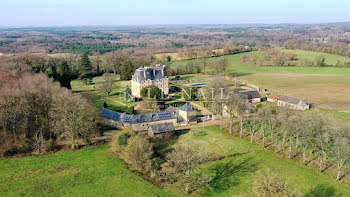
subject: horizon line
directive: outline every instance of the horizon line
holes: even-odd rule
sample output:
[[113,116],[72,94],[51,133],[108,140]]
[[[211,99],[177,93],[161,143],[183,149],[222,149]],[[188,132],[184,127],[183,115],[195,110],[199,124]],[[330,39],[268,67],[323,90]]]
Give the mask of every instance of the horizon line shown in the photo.
[[229,25],[318,25],[335,24],[350,23],[350,20],[346,21],[328,22],[305,22],[297,23],[299,22],[294,22],[272,23],[274,22],[268,23],[206,23],[208,24],[204,23],[184,24],[186,23],[180,24],[182,23],[176,24],[169,23],[167,24],[137,24],[123,24],[117,25],[119,24],[113,25],[35,25],[15,26],[17,25],[11,26],[13,25],[5,26],[0,26],[0,28],[19,28],[17,29],[24,28],[50,28],[54,27],[58,28],[71,27],[122,27],[135,26],[133,27],[142,26],[207,26],[214,25],[212,26]]

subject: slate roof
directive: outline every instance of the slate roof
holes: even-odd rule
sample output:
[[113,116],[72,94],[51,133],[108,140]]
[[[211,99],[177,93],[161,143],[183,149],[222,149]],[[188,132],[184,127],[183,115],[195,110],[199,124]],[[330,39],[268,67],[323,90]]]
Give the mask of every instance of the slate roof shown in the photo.
[[186,102],[180,109],[180,110],[188,112],[194,111],[196,109],[193,109],[193,108],[190,103],[191,102]]
[[[136,70],[132,78],[133,81],[142,82],[149,80],[159,80],[164,78],[167,77],[167,70],[165,65],[163,66],[158,65],[155,67],[148,67],[140,68],[136,69]],[[163,76],[162,69],[164,73],[164,75]]]
[[278,100],[283,101],[288,103],[297,104],[301,101],[300,99],[293,97],[285,95],[281,95],[278,99]]
[[108,109],[105,109],[103,108],[100,113],[101,113],[101,116],[106,118],[111,119],[115,121],[129,124],[133,124],[146,122],[161,121],[159,120],[175,119],[177,115],[170,112],[162,112],[154,113],[142,114],[130,115],[113,111]]
[[179,109],[175,107],[171,106],[167,107],[164,111],[166,112],[170,112],[177,115],[179,111]]
[[246,91],[248,89],[236,88],[232,90],[232,92],[237,93],[241,91]]
[[257,90],[246,90],[242,91],[239,91],[238,94],[243,95],[247,97],[247,99],[250,99],[261,98],[261,96]]
[[155,134],[157,134],[169,132],[173,132],[175,129],[174,125],[171,123],[162,123],[160,124],[154,124],[149,126],[150,131]]

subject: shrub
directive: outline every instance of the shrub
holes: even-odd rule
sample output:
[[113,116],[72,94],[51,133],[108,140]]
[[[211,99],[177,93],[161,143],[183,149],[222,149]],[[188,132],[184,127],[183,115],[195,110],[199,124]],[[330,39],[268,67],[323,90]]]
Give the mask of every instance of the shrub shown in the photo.
[[147,86],[143,88],[142,88],[140,93],[143,99],[144,98],[148,98],[148,97],[152,98],[156,98],[158,101],[161,97],[162,91],[156,86],[154,85],[150,85],[152,86]]
[[125,133],[121,134],[118,138],[118,145],[122,146],[126,146],[128,142],[128,139],[132,136],[128,133]]
[[[122,152],[127,144],[129,140],[129,138],[137,134],[132,130],[129,128],[124,128],[123,130],[115,134],[112,139],[111,146],[111,151],[117,154],[123,153]],[[126,140],[126,136],[130,136],[127,138]],[[125,137],[120,137],[123,136]],[[126,145],[123,145],[124,144]]]
[[49,151],[49,152],[53,150],[55,143],[54,145],[54,140],[53,139],[49,139],[46,143],[46,150]]

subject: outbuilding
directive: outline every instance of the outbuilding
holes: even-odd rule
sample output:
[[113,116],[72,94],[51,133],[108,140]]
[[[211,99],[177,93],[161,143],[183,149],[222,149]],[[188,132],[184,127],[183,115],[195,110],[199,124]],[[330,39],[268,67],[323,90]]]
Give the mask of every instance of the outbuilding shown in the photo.
[[171,123],[162,123],[160,124],[154,124],[149,126],[148,131],[148,135],[153,138],[165,139],[169,139],[170,138],[174,135],[175,129],[174,125]]

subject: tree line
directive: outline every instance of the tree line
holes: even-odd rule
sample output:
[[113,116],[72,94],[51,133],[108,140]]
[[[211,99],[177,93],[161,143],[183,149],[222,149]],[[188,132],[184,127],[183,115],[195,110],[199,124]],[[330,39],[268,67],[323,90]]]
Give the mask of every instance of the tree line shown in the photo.
[[350,67],[350,62],[343,62],[343,63],[338,60],[336,64],[334,65],[330,65],[326,63],[326,59],[325,57],[321,55],[316,57],[312,60],[311,60],[307,58],[302,58],[298,59],[296,54],[286,52],[282,52],[281,50],[273,48],[263,51],[263,52],[261,56],[256,56],[250,55],[252,56],[244,55],[240,57],[240,62],[247,64],[252,64],[260,66],[277,66],[294,67],[298,66],[311,67]]
[[324,53],[328,53],[342,56],[346,57],[350,57],[350,49],[348,45],[344,43],[334,42],[336,43],[331,43],[323,41],[324,42],[309,42],[311,41],[305,42],[287,41],[284,45],[285,48],[290,49],[298,49],[302,50],[320,52]]

